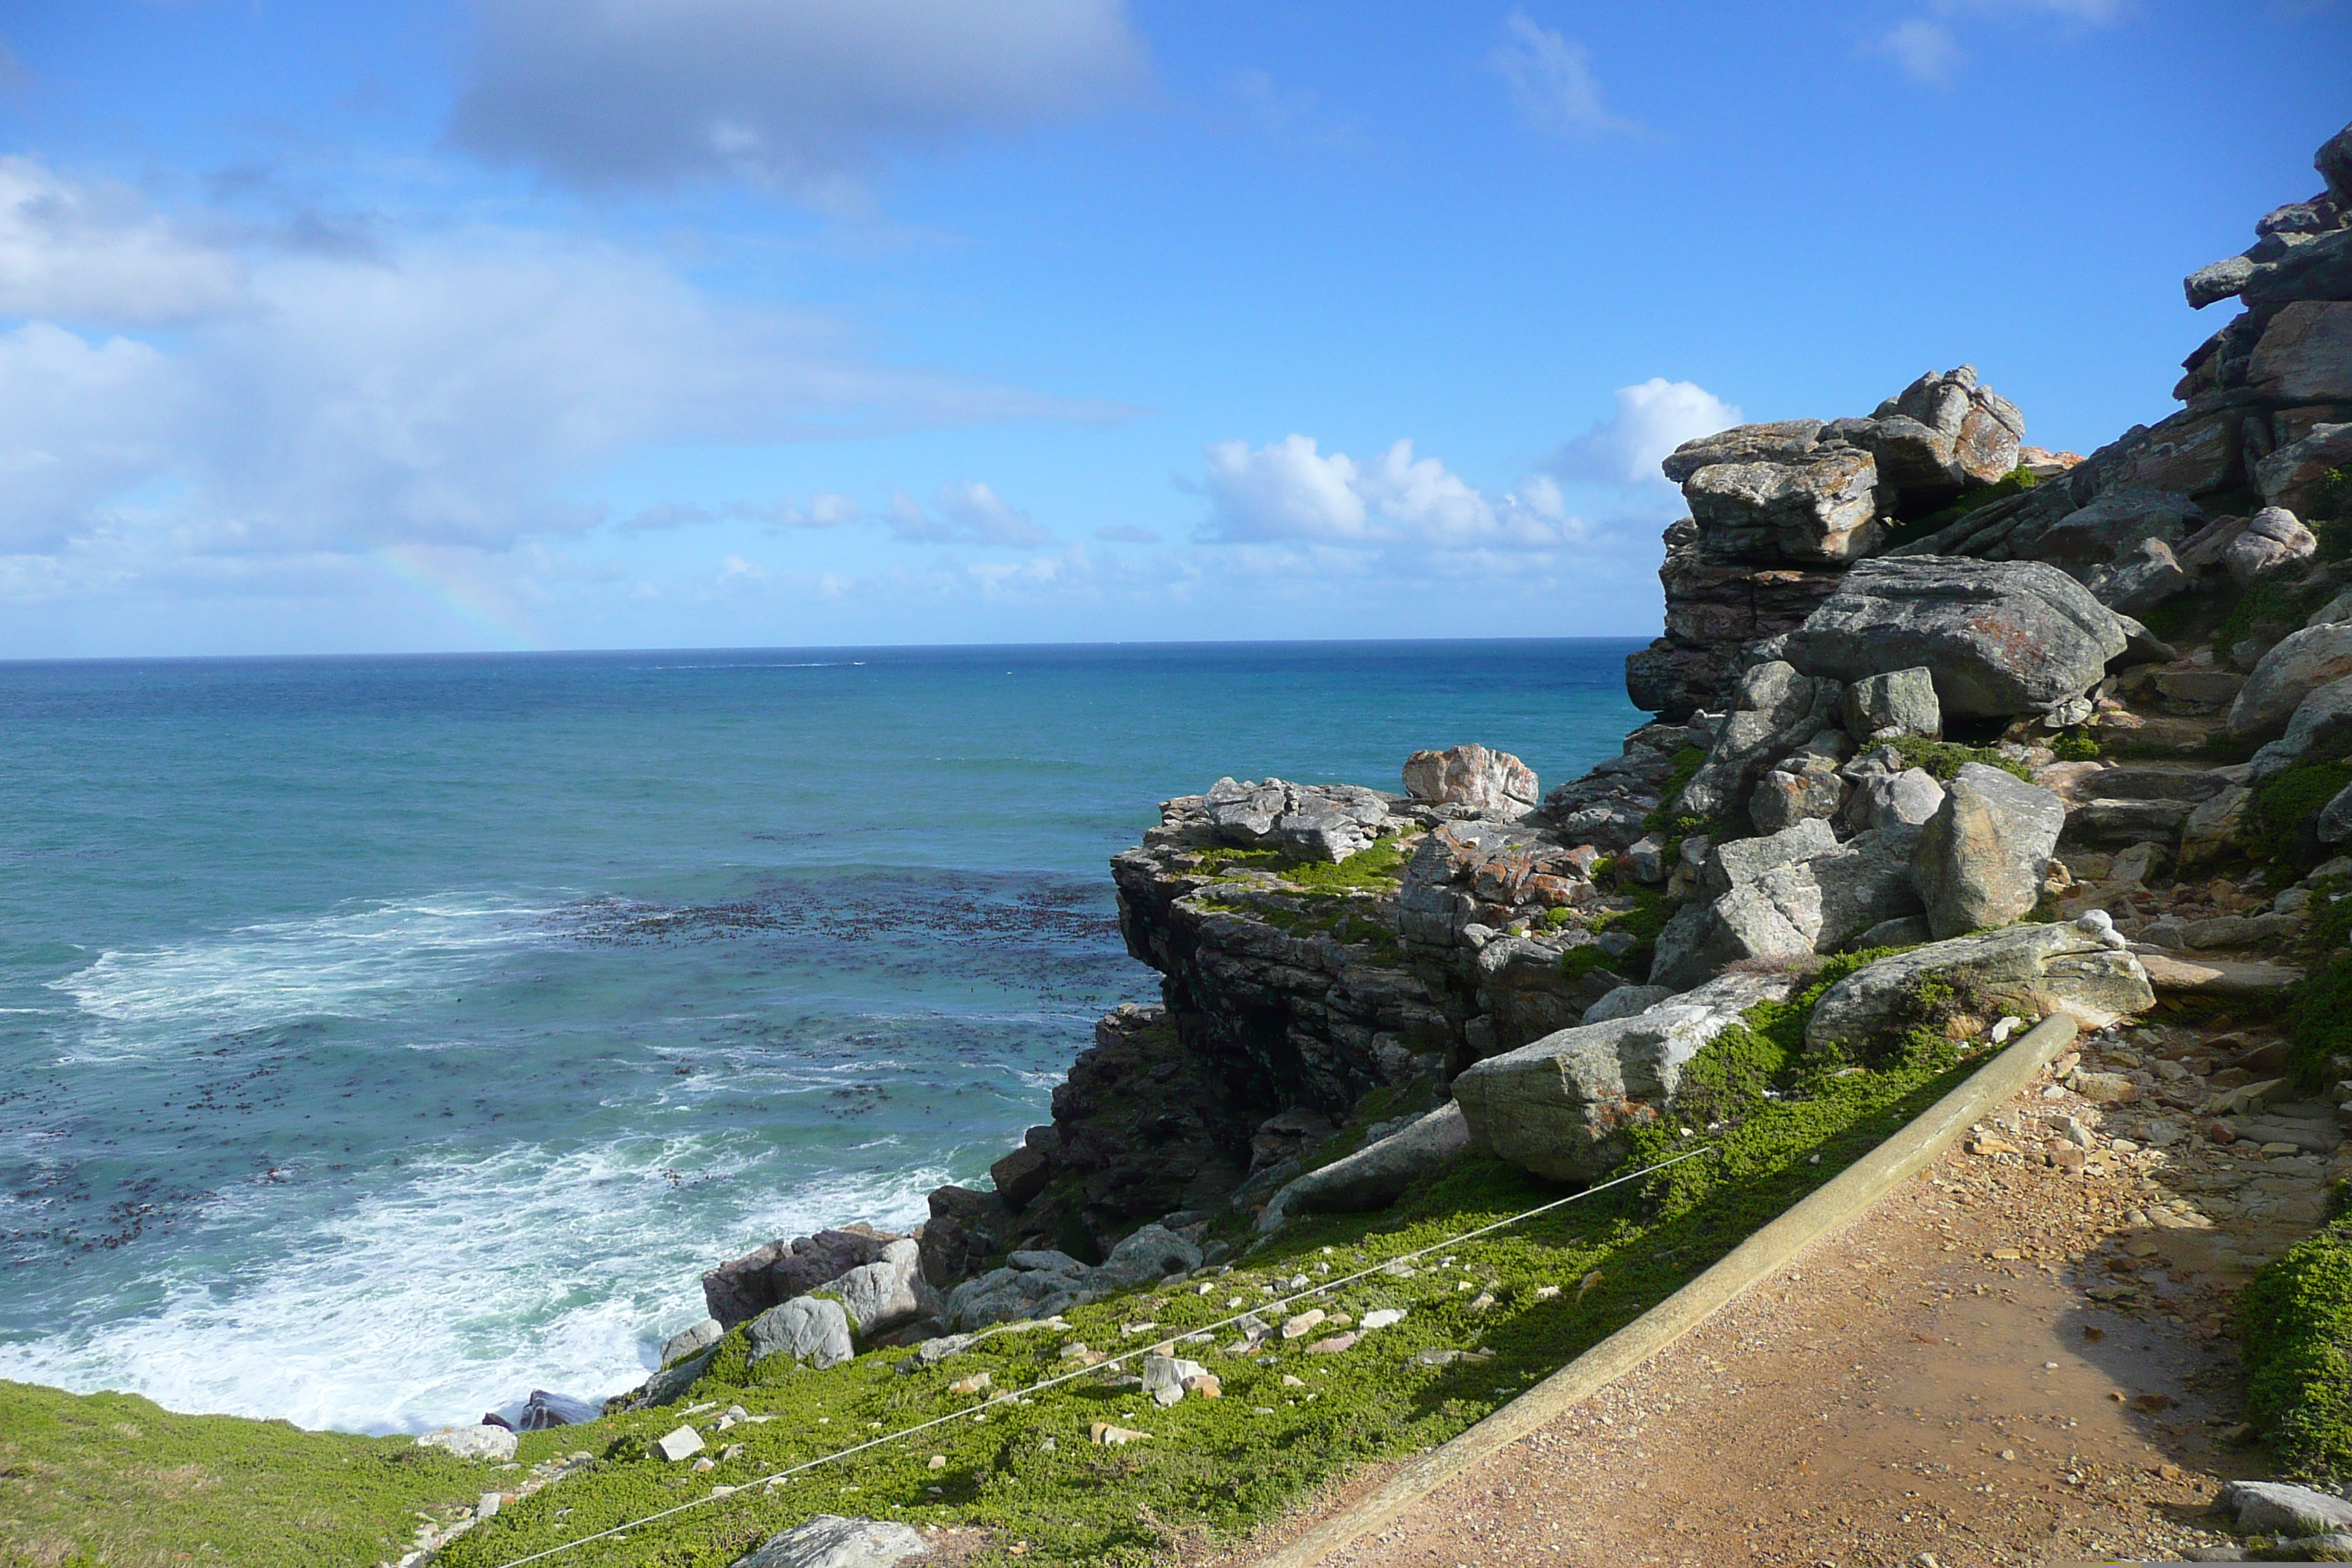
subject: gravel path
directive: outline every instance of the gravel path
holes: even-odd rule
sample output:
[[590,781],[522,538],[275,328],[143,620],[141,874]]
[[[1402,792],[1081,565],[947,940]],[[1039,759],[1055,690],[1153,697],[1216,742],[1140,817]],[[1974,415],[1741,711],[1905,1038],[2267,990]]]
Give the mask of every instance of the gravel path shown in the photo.
[[[2221,1479],[2263,1473],[2260,1453],[2238,1447],[2240,1376],[2227,1324],[2247,1272],[2310,1226],[2327,1162],[2307,1151],[2211,1142],[2202,1131],[2163,1148],[2097,1131],[2102,1121],[2144,1134],[2149,1116],[2179,1115],[2241,1040],[2218,1053],[2201,1030],[2091,1041],[2084,1068],[2138,1074],[2172,1093],[2104,1111],[2044,1079],[1928,1171],[1638,1373],[1426,1498],[1388,1529],[1328,1560],[1333,1568],[1551,1563],[1915,1565],[2038,1563],[2105,1555],[2173,1558],[2225,1542],[2205,1513]],[[1382,1473],[1366,1471],[1236,1552],[1193,1560],[1244,1564],[1378,1484]],[[2188,1060],[2192,1078],[2147,1071],[2168,1060]]]

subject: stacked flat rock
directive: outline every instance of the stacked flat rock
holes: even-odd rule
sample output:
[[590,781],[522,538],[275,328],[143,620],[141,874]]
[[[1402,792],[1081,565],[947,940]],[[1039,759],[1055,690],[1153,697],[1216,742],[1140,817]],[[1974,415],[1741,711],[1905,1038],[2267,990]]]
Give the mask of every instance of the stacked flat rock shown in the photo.
[[[1972,512],[1927,538],[1905,542],[1891,552],[2053,561],[2084,580],[2104,602],[2127,614],[2140,614],[2179,593],[2224,588],[2309,558],[2300,521],[2321,504],[2328,473],[2352,463],[2352,126],[2323,145],[2315,160],[2326,184],[2318,195],[2274,210],[2255,224],[2256,243],[2242,254],[2202,268],[2184,281],[2189,302],[2199,310],[2234,296],[2247,308],[2189,355],[2174,395],[2187,406],[2155,426],[2135,427],[2075,468],[2029,492]],[[2249,489],[2277,514],[2204,516],[2200,501],[2232,500]]]
[[1741,426],[1683,444],[1661,464],[1665,476],[1681,486],[1692,515],[1666,531],[1667,559],[1660,571],[1667,599],[1666,636],[1628,661],[1628,688],[1635,704],[1678,721],[1702,709],[1720,707],[1740,673],[1742,650],[1795,628],[1833,591],[1845,566],[1880,552],[1900,519],[1930,513],[1967,491],[2007,477],[2019,464],[2025,421],[2015,405],[1979,383],[1974,367],[1925,374],[1867,417],[1789,421]]

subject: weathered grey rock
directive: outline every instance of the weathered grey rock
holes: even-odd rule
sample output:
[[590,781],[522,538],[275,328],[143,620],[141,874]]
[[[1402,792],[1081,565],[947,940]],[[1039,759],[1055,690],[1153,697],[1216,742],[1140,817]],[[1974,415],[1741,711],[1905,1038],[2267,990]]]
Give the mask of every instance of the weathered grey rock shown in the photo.
[[2293,513],[2273,505],[2261,510],[2226,550],[2222,563],[2231,578],[2242,587],[2250,585],[2258,578],[2278,569],[2309,560],[2316,552],[2316,538]]
[[1883,533],[1876,521],[1877,465],[1868,453],[1848,447],[1823,447],[1793,461],[1750,461],[1721,463],[1696,470],[1682,486],[1696,523],[1727,558],[1814,563],[1852,561],[1874,547]]
[[1118,1242],[1099,1268],[1090,1271],[1091,1289],[1097,1292],[1130,1289],[1157,1282],[1171,1275],[1186,1273],[1202,1267],[1200,1248],[1182,1236],[1156,1224],[1144,1226]]
[[2013,555],[2075,567],[2125,560],[2143,542],[2152,540],[2169,545],[2179,543],[2206,521],[2204,511],[2185,494],[2141,486],[2123,486],[2106,490],[2084,505],[2047,520],[2037,518],[2022,523],[2010,537]]
[[948,1296],[945,1322],[952,1330],[968,1331],[999,1322],[1052,1316],[1092,1299],[1082,1265],[1078,1273],[1008,1267],[990,1271],[956,1287]]
[[2119,615],[2137,616],[2159,606],[2193,586],[2193,580],[2179,561],[2171,545],[2158,538],[2140,541],[2123,560],[2111,565],[2095,568],[2083,577],[2095,597]]
[[1179,1403],[1184,1398],[1186,1379],[1207,1375],[1207,1368],[1196,1361],[1163,1354],[1150,1354],[1145,1358],[1141,1370],[1141,1381],[1144,1392],[1159,1405],[1165,1406]]
[[1790,751],[1833,720],[1843,688],[1837,682],[1803,677],[1786,663],[1772,660],[1749,670],[1741,678],[1735,709],[1717,731],[1707,756],[1675,802],[1676,810],[1703,817],[1729,814],[1740,807],[1749,788],[1771,760]]
[[2107,879],[2108,882],[2128,887],[2144,885],[2170,867],[2174,856],[2161,842],[2144,842],[2130,846],[2115,855]]
[[772,1535],[756,1550],[736,1560],[730,1568],[887,1568],[928,1552],[923,1538],[909,1527],[900,1523],[821,1514],[788,1531]]
[[[1833,952],[1874,925],[1918,912],[1920,906],[1909,868],[1919,830],[1899,825],[1887,830],[1865,832],[1844,844],[1804,855],[1741,876],[1709,904],[1685,906],[1658,937],[1652,982],[1678,989],[1694,985],[1736,963],[1798,963],[1819,952]],[[1790,832],[1773,837],[1786,842]]]
[[1845,804],[1852,788],[1838,773],[1834,763],[1823,757],[1793,758],[1763,773],[1750,791],[1748,807],[1751,822],[1760,834],[1774,834],[1799,821],[1814,818],[1828,820],[1836,818]]
[[450,1426],[425,1433],[415,1439],[415,1447],[442,1448],[458,1458],[502,1463],[513,1458],[518,1446],[517,1433],[505,1427],[488,1425]]
[[1402,782],[1411,798],[1425,804],[1461,806],[1486,816],[1516,820],[1532,811],[1542,798],[1537,775],[1516,756],[1471,742],[1440,751],[1417,751],[1409,757],[1402,768]]
[[[2018,464],[2024,418],[2012,403],[1979,384],[1973,366],[1963,365],[1946,373],[1927,373],[1873,413],[1878,430],[1875,445],[1899,444],[1898,453],[1889,452],[1903,476],[1891,480],[1901,488],[1963,488],[1991,483],[2011,472]],[[1902,422],[1910,421],[1933,435],[1924,441]]]
[[2004,717],[2048,710],[2084,693],[2103,678],[2107,661],[2125,652],[2128,637],[2115,615],[2064,573],[2039,562],[1990,562],[1925,555],[1864,561],[1851,571],[1839,589],[1787,640],[1789,660],[1805,673],[1840,680],[1860,679],[1883,670],[1929,668],[1943,716]]
[[2346,589],[2307,616],[2305,624],[2306,627],[2344,623],[2352,620],[2352,589]]
[[716,1343],[725,1333],[724,1326],[715,1318],[708,1318],[669,1337],[661,1347],[660,1357],[662,1364],[667,1365]]
[[535,1388],[528,1396],[515,1426],[518,1432],[547,1430],[564,1426],[584,1424],[600,1418],[603,1413],[602,1402],[564,1395]]
[[2335,469],[2352,467],[2352,423],[2318,424],[2301,438],[2278,447],[2253,466],[2254,485],[2267,503],[2308,517],[2324,498],[2326,477]]
[[2099,1027],[2152,1006],[2155,999],[2145,971],[2129,951],[2110,947],[2101,937],[2068,923],[2014,926],[1978,935],[1937,942],[1872,963],[1834,984],[1816,1005],[1804,1031],[1808,1049],[1849,1048],[1862,1051],[1893,1039],[1915,1023],[1919,985],[1932,979],[1950,987],[1958,1011],[1986,1022],[2006,1015],[2068,1013],[2088,1027]]
[[749,1362],[754,1365],[777,1353],[822,1370],[851,1359],[854,1353],[849,1321],[841,1302],[822,1297],[802,1296],[772,1309],[753,1320],[746,1331],[751,1349]]
[[2221,1508],[2233,1514],[2240,1532],[2306,1537],[2328,1531],[2352,1531],[2352,1503],[2339,1496],[2289,1483],[2242,1480],[2226,1482],[2218,1500]]
[[2238,832],[2252,796],[2252,790],[2233,784],[2195,807],[2181,824],[2179,861],[2182,870],[2197,868],[2221,857],[2236,843]]
[[1632,1016],[1660,1002],[1669,999],[1675,993],[1667,987],[1649,984],[1630,984],[1614,988],[1587,1008],[1580,1019],[1580,1024],[1590,1025]]
[[1935,740],[1942,735],[1942,714],[1931,670],[1922,666],[1864,677],[1846,686],[1842,705],[1845,731],[1859,742],[1899,736],[1918,736]]
[[920,1318],[936,1317],[943,1310],[943,1300],[922,1275],[919,1242],[908,1237],[889,1243],[877,1261],[846,1273],[830,1285],[850,1319],[853,1333],[865,1338],[884,1333]]
[[1898,826],[1924,826],[1943,805],[1947,795],[1943,787],[1925,769],[1910,768],[1898,772],[1875,773],[1862,780],[1843,819],[1856,832]]
[[2302,702],[2315,689],[2352,674],[2352,622],[2302,628],[2291,634],[2261,657],[2230,710],[2227,721],[2229,733],[2242,740],[2281,735]]
[[1384,1206],[1401,1195],[1413,1182],[1451,1163],[1469,1146],[1469,1131],[1459,1104],[1450,1103],[1418,1119],[1404,1128],[1335,1162],[1301,1175],[1281,1189],[1260,1215],[1258,1229],[1269,1232],[1277,1228],[1292,1215],[1308,1212],[1354,1212]]
[[1818,819],[1806,819],[1770,835],[1718,840],[1708,845],[1698,878],[1700,888],[1712,898],[1739,886],[1750,884],[1772,869],[1835,851],[1840,842],[1832,827]]
[[1646,834],[1625,850],[1625,866],[1636,880],[1647,885],[1655,886],[1667,880],[1668,869],[1664,862],[1664,842],[1654,834]]
[[1923,944],[1932,940],[1932,933],[1924,916],[1908,916],[1881,922],[1868,929],[1848,944],[1848,951],[1858,952],[1879,948],[1908,948]]
[[1742,426],[1682,443],[1660,465],[1668,481],[1680,485],[1703,468],[1730,463],[1801,461],[1812,452],[1824,422],[1811,418]]
[[2352,677],[2315,689],[2297,708],[2282,738],[2263,747],[2251,761],[2251,781],[2260,784],[2302,763],[2331,761],[2352,753]]
[[1391,821],[1387,798],[1373,791],[1348,785],[1301,785],[1276,779],[1243,782],[1221,777],[1201,798],[1204,811],[1222,837],[1239,847],[1277,846],[1303,858],[1339,862],[1368,847]]
[[2200,310],[2221,300],[2239,295],[2256,274],[2256,264],[2247,256],[2239,254],[2208,265],[2187,276],[2183,280],[2184,292],[2190,308]]
[[[2280,404],[2352,402],[2352,303],[2302,300],[2285,305],[2263,330],[2247,366],[2247,388],[2265,400]],[[2341,238],[2352,243],[2352,230],[2346,230]]]
[[2325,844],[2336,845],[2352,838],[2352,786],[2348,786],[2330,800],[2319,814],[2315,826],[2317,837]]
[[1454,1080],[1457,1100],[1468,1123],[1474,1146],[1555,1180],[1592,1179],[1622,1160],[1629,1150],[1625,1130],[1668,1110],[1680,1085],[1682,1069],[1706,1044],[1758,1002],[1785,998],[1791,983],[1785,977],[1734,973],[1627,1018],[1562,1030],[1519,1049],[1476,1063]]
[[1940,938],[2012,922],[2030,913],[2038,900],[2067,811],[2057,795],[1998,769],[1971,762],[1963,765],[1946,789],[1945,802],[1922,831],[1911,871],[1931,930]]

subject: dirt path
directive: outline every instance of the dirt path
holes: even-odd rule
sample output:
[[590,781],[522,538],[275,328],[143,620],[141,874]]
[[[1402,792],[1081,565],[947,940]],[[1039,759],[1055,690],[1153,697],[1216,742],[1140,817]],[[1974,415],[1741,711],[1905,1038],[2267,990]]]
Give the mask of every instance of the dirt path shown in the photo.
[[[1387,1530],[1329,1559],[1332,1568],[1550,1563],[1918,1565],[2049,1562],[2108,1554],[2168,1559],[2225,1542],[2204,1516],[2221,1479],[2263,1473],[2260,1454],[2237,1447],[2239,1378],[2228,1315],[2249,1270],[2310,1226],[2327,1162],[2311,1152],[2213,1144],[2201,1131],[2163,1148],[2145,1146],[2148,1118],[2181,1113],[2214,1067],[2204,1041],[2180,1042],[2196,1079],[2149,1079],[2177,1091],[2105,1114],[2044,1079],[1956,1152],[1648,1366],[1425,1499]],[[1365,1474],[1224,1560],[1247,1563],[1378,1483]],[[2094,1050],[2086,1068],[2173,1059],[2160,1032]],[[2067,1120],[2139,1133],[2119,1143],[2113,1131],[2066,1138]]]

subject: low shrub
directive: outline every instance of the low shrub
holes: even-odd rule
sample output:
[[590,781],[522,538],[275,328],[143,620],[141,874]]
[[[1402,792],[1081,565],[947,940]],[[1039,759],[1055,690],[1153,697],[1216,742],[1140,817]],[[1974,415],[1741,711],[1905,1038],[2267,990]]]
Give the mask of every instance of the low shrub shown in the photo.
[[2247,1361],[2247,1412],[2287,1474],[2329,1486],[2352,1478],[2352,1222],[2335,1220],[2259,1272],[2240,1300],[2240,1327]]
[[2240,833],[2241,841],[2252,858],[2304,866],[2315,865],[2323,857],[2315,825],[2319,811],[2352,782],[2352,761],[2297,764],[2257,789],[2247,809]]
[[2025,765],[1991,748],[1969,746],[1906,735],[1888,742],[1898,752],[1906,766],[1924,769],[1939,782],[1950,782],[1964,764],[1971,762],[2000,769],[2030,784],[2032,776]]

